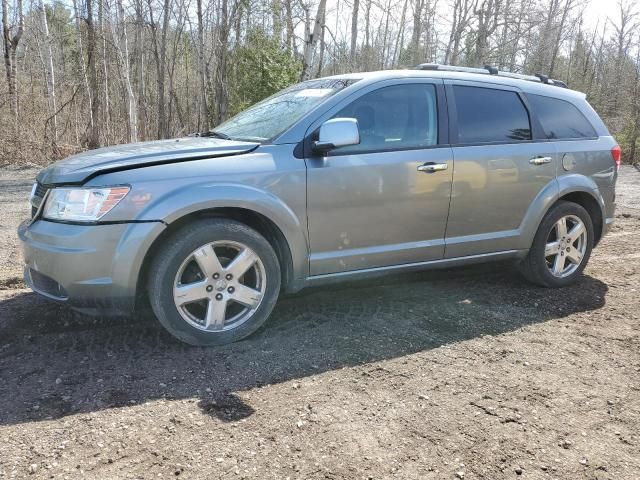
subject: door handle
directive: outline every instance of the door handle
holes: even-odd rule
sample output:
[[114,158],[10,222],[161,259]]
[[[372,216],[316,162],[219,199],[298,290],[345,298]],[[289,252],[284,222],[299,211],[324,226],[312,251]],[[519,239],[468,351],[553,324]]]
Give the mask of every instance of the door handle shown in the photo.
[[446,163],[436,163],[430,162],[419,166],[417,168],[418,171],[428,173],[433,173],[439,171],[443,171],[448,169],[448,164]]
[[533,165],[540,165],[547,164],[552,162],[552,157],[536,157],[529,159],[529,163]]

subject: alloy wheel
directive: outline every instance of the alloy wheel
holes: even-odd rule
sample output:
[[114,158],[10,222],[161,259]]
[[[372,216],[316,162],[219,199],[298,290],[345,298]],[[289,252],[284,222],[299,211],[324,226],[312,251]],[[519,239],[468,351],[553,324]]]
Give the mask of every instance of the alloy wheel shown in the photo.
[[584,257],[587,247],[587,230],[582,220],[578,217],[574,215],[567,215],[559,219],[550,230],[545,247],[545,258],[547,266],[552,275],[558,278],[563,278],[568,276],[575,272],[580,266]]
[[258,308],[264,298],[266,287],[266,272],[262,261],[252,249],[242,243],[230,241],[217,241],[202,246],[195,250],[183,261],[178,270],[174,282],[173,297],[176,308],[184,320],[198,329],[208,331],[224,331],[236,328],[248,320]]

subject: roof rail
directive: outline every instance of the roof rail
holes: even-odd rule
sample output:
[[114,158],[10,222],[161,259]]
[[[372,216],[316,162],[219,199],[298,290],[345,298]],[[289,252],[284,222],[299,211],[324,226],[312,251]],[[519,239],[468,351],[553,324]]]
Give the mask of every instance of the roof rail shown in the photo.
[[563,88],[568,88],[565,82],[558,80],[552,79],[545,75],[541,74],[531,75],[527,75],[508,72],[503,71],[499,71],[497,67],[486,65],[482,68],[466,67],[428,63],[424,63],[416,66],[415,69],[422,70],[446,71],[492,75],[522,80],[531,81],[556,86]]

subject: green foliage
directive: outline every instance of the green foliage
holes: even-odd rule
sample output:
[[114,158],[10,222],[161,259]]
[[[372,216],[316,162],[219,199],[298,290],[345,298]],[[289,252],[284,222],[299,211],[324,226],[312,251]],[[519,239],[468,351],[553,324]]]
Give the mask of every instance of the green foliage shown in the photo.
[[[623,162],[631,164],[638,163],[638,152],[640,152],[640,139],[634,131],[634,123],[630,120],[628,124],[625,127],[623,131],[615,135],[614,136],[622,150]],[[635,150],[632,149],[633,138],[636,137],[636,141]],[[636,158],[632,158],[631,151],[634,151]]]
[[[398,57],[398,65],[402,67],[413,67],[413,53],[409,48],[404,47],[400,49]],[[424,61],[420,63],[425,63]]]
[[292,84],[297,81],[301,70],[301,63],[288,52],[282,48],[277,40],[268,36],[261,30],[254,30],[249,33],[245,43],[235,48],[232,52],[230,62],[231,70],[227,84],[229,89],[230,111],[232,115]]
[[75,45],[74,36],[75,34],[72,13],[63,3],[57,1],[50,4],[45,4],[45,9],[49,30],[51,35],[56,37],[55,43],[61,46],[61,48],[71,48]]

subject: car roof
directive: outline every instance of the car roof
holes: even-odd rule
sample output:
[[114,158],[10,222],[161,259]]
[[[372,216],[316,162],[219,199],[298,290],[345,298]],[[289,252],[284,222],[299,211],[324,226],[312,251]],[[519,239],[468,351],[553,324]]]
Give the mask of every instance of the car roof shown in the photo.
[[497,85],[516,87],[528,93],[572,100],[582,100],[586,97],[584,93],[566,88],[528,80],[513,78],[505,76],[465,72],[411,69],[398,69],[344,74],[326,77],[332,79],[363,80],[369,83],[385,80],[411,78],[431,78],[447,80],[460,80]]

